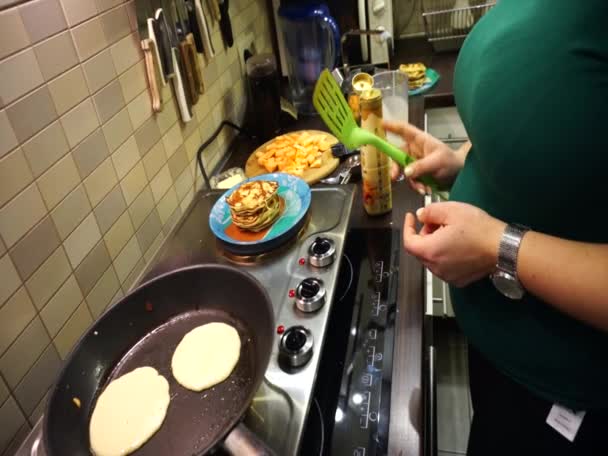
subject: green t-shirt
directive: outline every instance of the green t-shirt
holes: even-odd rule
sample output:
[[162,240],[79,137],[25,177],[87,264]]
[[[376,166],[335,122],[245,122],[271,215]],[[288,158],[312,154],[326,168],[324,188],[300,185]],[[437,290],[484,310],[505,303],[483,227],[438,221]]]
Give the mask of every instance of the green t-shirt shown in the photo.
[[[451,199],[470,203],[506,222],[524,224],[540,232],[568,239],[597,243],[608,243],[608,64],[608,0],[501,0],[477,25],[463,44],[456,67],[454,86],[457,106],[473,146],[451,192]],[[457,320],[470,342],[507,375],[546,399],[579,409],[608,409],[608,334],[569,317],[529,294],[521,301],[512,301],[500,295],[487,278],[464,288],[451,290]],[[608,271],[606,271],[606,303],[608,307]],[[570,265],[556,263],[554,268],[566,268]]]

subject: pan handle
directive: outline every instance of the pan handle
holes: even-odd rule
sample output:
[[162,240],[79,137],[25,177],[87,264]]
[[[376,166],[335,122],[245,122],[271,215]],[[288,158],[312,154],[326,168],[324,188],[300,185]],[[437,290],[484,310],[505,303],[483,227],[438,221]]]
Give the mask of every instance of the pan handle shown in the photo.
[[275,456],[275,453],[270,449],[253,433],[241,422],[229,433],[223,443],[224,448],[233,456]]

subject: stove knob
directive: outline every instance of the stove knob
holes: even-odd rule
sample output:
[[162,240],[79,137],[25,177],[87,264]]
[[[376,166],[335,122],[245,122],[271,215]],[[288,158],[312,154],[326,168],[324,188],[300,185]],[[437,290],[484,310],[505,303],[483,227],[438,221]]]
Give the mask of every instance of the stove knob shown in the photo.
[[280,340],[279,351],[279,362],[288,368],[295,368],[303,366],[311,359],[313,352],[313,337],[311,332],[303,326],[294,326],[287,329],[283,334]]
[[317,237],[309,247],[309,261],[312,266],[319,268],[327,267],[334,262],[336,255],[336,250],[334,241],[328,238]]
[[314,312],[320,309],[325,303],[326,291],[322,280],[315,278],[306,278],[297,286],[295,294],[295,300],[297,308],[303,312],[309,313],[310,312]]

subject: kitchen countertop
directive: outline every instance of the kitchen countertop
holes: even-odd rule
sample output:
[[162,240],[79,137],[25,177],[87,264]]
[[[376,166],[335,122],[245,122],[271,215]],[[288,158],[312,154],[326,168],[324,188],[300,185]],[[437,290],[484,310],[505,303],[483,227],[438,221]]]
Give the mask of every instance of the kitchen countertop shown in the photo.
[[[389,446],[389,455],[424,455],[424,408],[423,363],[424,279],[423,268],[418,260],[401,250],[399,278],[399,292],[393,372]],[[420,128],[424,129],[424,113],[426,109],[454,105],[452,82],[457,53],[435,54],[424,38],[397,42],[392,66],[396,67],[401,63],[420,61],[439,72],[441,78],[435,87],[426,93],[409,99],[409,121]],[[406,212],[413,212],[424,204],[423,197],[412,191],[404,181],[394,185],[393,198],[393,211],[385,216],[370,217],[366,214],[358,196],[352,210],[350,224],[351,228],[382,228],[391,227],[401,229]],[[233,167],[244,167],[246,160],[256,146],[249,140],[239,135],[233,143],[229,155],[222,165],[221,170]],[[319,117],[303,117],[288,127],[286,131],[305,129],[327,130]]]

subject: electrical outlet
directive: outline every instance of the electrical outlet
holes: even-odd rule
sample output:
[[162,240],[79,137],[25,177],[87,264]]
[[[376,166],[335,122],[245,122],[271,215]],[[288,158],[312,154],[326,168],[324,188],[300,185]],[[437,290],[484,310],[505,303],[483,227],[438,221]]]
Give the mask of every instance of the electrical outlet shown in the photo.
[[246,50],[248,50],[254,56],[257,52],[253,33],[249,32],[238,39],[237,44],[237,48],[239,59],[241,66],[241,74],[244,74],[246,70],[245,59],[244,55]]

